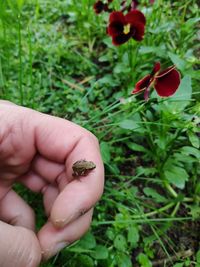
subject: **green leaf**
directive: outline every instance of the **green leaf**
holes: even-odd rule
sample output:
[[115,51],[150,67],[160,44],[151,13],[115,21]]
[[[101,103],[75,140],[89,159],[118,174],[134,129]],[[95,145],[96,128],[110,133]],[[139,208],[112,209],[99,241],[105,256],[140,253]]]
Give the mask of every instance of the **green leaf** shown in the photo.
[[94,262],[92,258],[87,255],[78,255],[77,259],[76,260],[77,265],[75,266],[88,267],[94,267]]
[[137,195],[138,191],[138,187],[134,186],[132,186],[130,187],[128,192],[130,192],[131,196],[131,197],[135,197]]
[[110,147],[108,143],[106,142],[101,142],[100,145],[101,154],[103,159],[104,163],[109,163],[110,161]]
[[110,240],[114,240],[115,236],[115,233],[113,228],[111,227],[106,230],[106,235]]
[[20,11],[21,10],[23,6],[24,2],[24,0],[17,0],[17,4]]
[[141,265],[141,267],[152,267],[152,265],[150,261],[147,256],[148,255],[143,254],[145,253],[140,253],[138,257],[137,256],[138,260],[138,261]]
[[199,161],[200,155],[200,151],[197,149],[193,147],[187,146],[185,146],[181,148],[180,151],[182,153],[186,155],[192,155],[198,159]]
[[166,55],[166,47],[163,43],[163,45],[158,46],[160,47],[154,46],[141,46],[139,50],[139,53],[142,54],[147,54],[151,53],[160,57],[164,57],[165,59]]
[[169,21],[168,22],[160,24],[161,25],[157,25],[157,27],[153,29],[148,30],[152,33],[156,34],[160,34],[162,32],[164,33],[169,32],[174,29],[176,28],[175,22]]
[[108,251],[108,250],[105,246],[99,245],[97,245],[92,253],[89,254],[93,257],[93,258],[98,260],[103,259],[107,259],[109,254]]
[[116,259],[117,257],[117,266],[120,267],[132,267],[132,263],[130,257],[127,255],[123,253],[118,253]]
[[193,26],[195,24],[199,21],[200,21],[200,18],[198,17],[196,18],[192,18],[188,19],[185,23],[185,25],[189,26]]
[[190,208],[190,212],[188,212],[192,215],[193,219],[197,219],[200,218],[200,207],[197,205],[192,205],[188,208]]
[[153,197],[151,198],[155,199],[155,201],[159,203],[166,202],[167,199],[163,196],[161,195],[155,190],[151,188],[147,187],[146,186],[143,190],[146,196],[147,195],[149,197]]
[[114,244],[115,248],[121,251],[125,252],[127,248],[127,243],[126,238],[122,235],[118,234],[120,235],[117,235],[114,241]]
[[191,99],[192,95],[191,77],[187,75],[182,79],[179,87],[175,94],[166,101],[165,104],[170,106],[170,108],[172,112],[178,112],[183,110],[189,103]]
[[109,62],[110,59],[109,58],[108,54],[104,54],[106,55],[103,55],[100,57],[98,59],[99,62]]
[[140,127],[136,121],[130,120],[125,120],[121,122],[120,121],[119,126],[124,129],[132,130],[136,129]]
[[197,263],[199,263],[200,265],[200,251],[199,249],[196,255],[196,259]]
[[196,194],[200,195],[200,181],[196,184],[195,189],[195,194]]
[[137,247],[136,246],[139,240],[139,233],[138,226],[136,225],[131,225],[133,226],[129,227],[128,232],[128,241],[133,247]]
[[173,267],[183,267],[184,265],[183,264],[185,263],[175,263],[177,264],[173,265]]
[[90,232],[88,232],[80,241],[78,244],[78,247],[80,247],[84,249],[92,249],[96,247],[96,241],[94,235]]
[[135,143],[131,142],[127,142],[128,147],[132,150],[134,151],[143,152],[148,152],[147,148],[146,150],[142,145],[139,145]]
[[200,147],[200,142],[199,138],[196,133],[192,132],[193,131],[189,131],[187,132],[188,136],[188,137],[193,147],[198,148]]
[[131,69],[127,67],[124,63],[119,63],[114,67],[113,71],[115,74],[130,73]]
[[152,167],[152,169],[150,166],[150,168],[139,166],[141,167],[137,167],[136,170],[137,175],[141,176],[142,175],[147,176],[151,176],[155,174],[156,174],[157,170],[157,169]]
[[173,164],[169,170],[165,170],[164,173],[165,176],[168,181],[177,187],[181,189],[184,189],[185,185],[185,183],[188,179],[189,176],[188,176],[187,172],[182,168],[177,166],[173,166]]
[[181,70],[184,70],[186,66],[186,61],[182,59],[178,56],[177,55],[170,52],[168,52],[168,55],[173,63],[174,63],[174,66],[175,64],[177,68]]
[[113,87],[117,85],[117,84],[116,80],[114,80],[112,75],[108,74],[106,75],[102,78],[97,81],[97,82],[100,86],[109,85]]

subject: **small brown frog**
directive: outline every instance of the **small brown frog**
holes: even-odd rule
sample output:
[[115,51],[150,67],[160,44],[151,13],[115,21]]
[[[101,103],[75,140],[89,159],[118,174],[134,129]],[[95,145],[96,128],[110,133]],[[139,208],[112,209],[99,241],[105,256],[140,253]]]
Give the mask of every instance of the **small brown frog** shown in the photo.
[[92,161],[80,160],[74,163],[72,167],[73,171],[72,175],[77,177],[80,176],[87,176],[88,173],[92,170],[96,168],[96,166]]

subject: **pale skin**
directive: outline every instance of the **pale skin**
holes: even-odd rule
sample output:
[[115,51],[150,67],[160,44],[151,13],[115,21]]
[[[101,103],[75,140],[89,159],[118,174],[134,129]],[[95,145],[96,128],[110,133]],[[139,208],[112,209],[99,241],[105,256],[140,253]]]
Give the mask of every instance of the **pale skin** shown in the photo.
[[[0,247],[0,267],[37,267],[42,259],[47,259],[53,256],[63,248],[81,237],[88,229],[91,223],[93,207],[102,195],[104,182],[104,170],[97,139],[94,135],[77,125],[69,121],[37,112],[33,110],[21,107],[6,101],[0,101],[0,234],[1,238]],[[48,219],[46,223],[37,234],[35,231],[35,218],[33,210],[21,197],[14,192],[12,185],[18,181],[33,191],[43,194],[44,209]],[[86,176],[75,179],[72,174],[72,165],[82,158],[95,163],[96,168],[88,172]]]

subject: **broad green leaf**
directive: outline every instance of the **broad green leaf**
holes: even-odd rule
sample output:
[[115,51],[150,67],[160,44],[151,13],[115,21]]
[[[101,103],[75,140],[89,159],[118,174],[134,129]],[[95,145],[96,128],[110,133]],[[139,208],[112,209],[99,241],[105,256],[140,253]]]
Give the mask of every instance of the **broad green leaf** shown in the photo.
[[200,207],[197,205],[192,205],[188,208],[190,208],[190,214],[192,215],[193,219],[197,219],[200,218]]
[[90,232],[88,232],[80,241],[78,244],[78,247],[80,247],[84,249],[92,249],[96,247],[96,241],[94,235]]
[[200,251],[199,249],[196,255],[196,259],[197,263],[199,263],[200,265]]
[[142,54],[147,54],[151,53],[155,55],[158,55],[160,57],[164,57],[165,59],[166,55],[166,46],[164,45],[160,45],[159,47],[153,46],[141,46],[139,50],[139,53]]
[[177,55],[170,52],[168,52],[168,54],[171,60],[178,69],[183,70],[184,70],[186,65],[186,61],[182,59],[178,56]]
[[188,154],[187,155],[182,153],[174,153],[174,156],[177,161],[182,162],[192,163],[196,162],[196,158]]
[[129,256],[124,253],[118,253],[116,259],[117,257],[117,266],[120,267],[131,267],[133,266],[131,261],[130,256]]
[[128,147],[132,150],[134,151],[143,152],[148,152],[148,150],[144,148],[144,146],[136,144],[136,143],[131,142],[127,142]]
[[143,254],[145,253],[140,253],[137,258],[138,258],[138,261],[141,265],[141,267],[152,267],[152,265],[150,261],[147,256],[148,255]]
[[104,85],[109,85],[113,87],[117,85],[116,79],[115,81],[113,77],[113,76],[109,74],[106,75],[102,78],[97,81],[97,83],[101,85],[101,86]]
[[138,175],[142,176],[140,175],[149,176],[154,175],[157,171],[157,169],[152,167],[153,168],[149,168],[140,166],[141,167],[137,167],[136,170],[137,175]]
[[138,227],[137,225],[133,225],[129,227],[128,230],[128,241],[132,246],[136,247],[137,244],[139,240],[139,232]]
[[131,194],[131,196],[135,197],[138,192],[138,187],[134,186],[131,186],[128,192],[132,193]]
[[196,17],[198,18],[192,18],[188,19],[185,23],[185,25],[189,26],[193,26],[195,24],[199,21],[200,21],[200,17]]
[[115,164],[111,164],[113,165],[106,163],[107,166],[111,173],[116,175],[120,174],[120,171],[117,165]]
[[188,136],[188,137],[193,147],[198,148],[200,147],[200,142],[199,138],[196,133],[192,132],[193,131],[189,131],[187,132]]
[[110,240],[114,240],[115,236],[115,233],[113,228],[111,227],[106,230],[106,235]]
[[80,256],[79,254],[76,260],[77,264],[76,266],[78,266],[79,263],[79,266],[84,267],[94,267],[94,262],[92,258],[87,255],[80,254]]
[[185,182],[188,181],[188,177],[189,177],[187,173],[183,168],[176,166],[170,166],[172,167],[168,170],[165,170],[164,173],[165,176],[168,181],[177,187],[181,189],[183,189],[185,186]]
[[183,267],[184,265],[184,263],[176,263],[176,264],[172,266],[174,267]]
[[23,6],[24,2],[24,0],[17,0],[17,4],[20,11],[21,10]]
[[182,153],[186,155],[193,155],[195,157],[199,160],[200,158],[200,151],[197,149],[193,147],[187,146],[185,146],[181,148],[180,151]]
[[138,124],[138,122],[131,120],[125,120],[121,122],[120,121],[119,126],[124,129],[132,130],[136,129],[140,127]]
[[108,250],[105,246],[99,245],[97,245],[92,253],[89,254],[93,257],[93,258],[98,260],[101,259],[107,259],[109,254],[108,251]]
[[125,252],[127,248],[127,243],[126,239],[123,235],[119,234],[120,235],[117,235],[114,241],[114,244],[115,248],[119,250],[120,251],[121,251]]
[[165,104],[169,106],[172,112],[179,112],[183,110],[189,103],[191,99],[192,95],[191,77],[187,75],[181,81],[180,85],[175,94],[168,99],[165,103]]
[[110,161],[110,147],[108,143],[106,142],[101,142],[100,145],[101,154],[103,159],[104,163],[109,163]]
[[174,29],[175,29],[176,25],[175,26],[175,22],[169,21],[168,22],[160,24],[161,25],[157,25],[157,27],[153,29],[149,29],[150,32],[154,34],[160,34],[162,32],[167,33],[165,32],[169,32]]
[[123,63],[119,64],[121,63],[117,64],[113,70],[113,71],[115,74],[130,73],[131,69],[128,67]]
[[200,195],[200,181],[196,184],[195,189],[195,194],[196,194]]
[[106,54],[98,58],[98,61],[101,62],[108,62],[109,60],[108,54]]
[[155,190],[151,188],[147,187],[146,186],[143,190],[146,196],[147,195],[149,197],[153,197],[151,198],[155,199],[155,201],[159,203],[166,202],[167,199],[163,196],[161,195]]

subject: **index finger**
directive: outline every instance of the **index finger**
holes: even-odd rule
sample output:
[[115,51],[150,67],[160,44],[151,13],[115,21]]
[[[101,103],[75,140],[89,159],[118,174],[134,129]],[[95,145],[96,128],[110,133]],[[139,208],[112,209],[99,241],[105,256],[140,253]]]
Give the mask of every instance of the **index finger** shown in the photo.
[[[87,137],[83,136],[76,145],[69,155],[66,161],[66,174],[67,180],[71,180],[71,182],[67,184],[63,190],[59,195],[56,200],[52,208],[51,215],[51,219],[54,224],[59,227],[62,227],[66,225],[71,221],[73,221],[93,207],[100,197],[102,195],[104,182],[104,169],[99,150],[99,147],[95,139],[91,137]],[[96,168],[92,170],[84,176],[74,177],[72,175],[72,166],[74,162],[85,159],[84,160],[95,162]]]
[[[50,217],[54,225],[62,227],[75,219],[95,205],[103,192],[104,180],[104,169],[98,142],[95,136],[88,131],[77,125],[66,120],[46,115],[42,115],[44,119],[43,123],[40,122],[36,130],[36,147],[40,154],[48,159],[65,164],[66,181],[69,181],[58,196],[55,201],[52,208]],[[87,174],[87,176],[77,179],[72,176],[72,166],[74,162],[85,159],[84,160],[95,162],[96,168]]]

